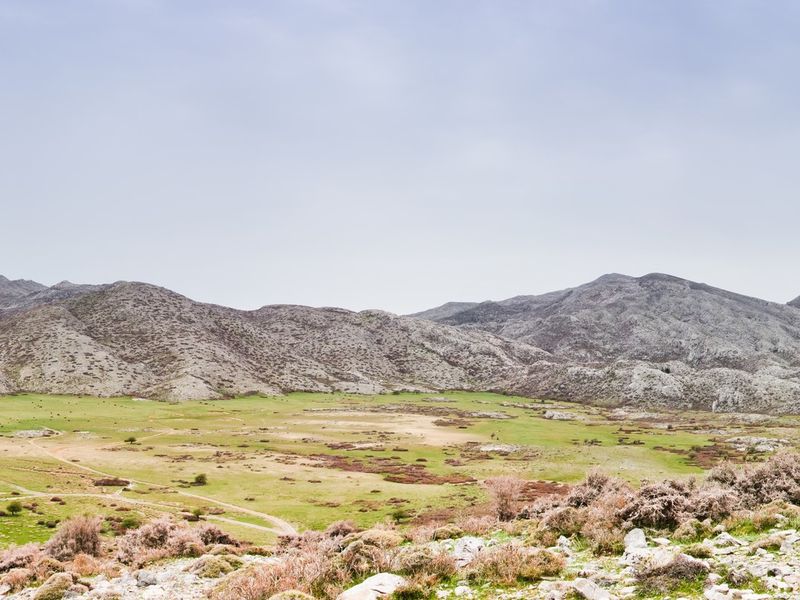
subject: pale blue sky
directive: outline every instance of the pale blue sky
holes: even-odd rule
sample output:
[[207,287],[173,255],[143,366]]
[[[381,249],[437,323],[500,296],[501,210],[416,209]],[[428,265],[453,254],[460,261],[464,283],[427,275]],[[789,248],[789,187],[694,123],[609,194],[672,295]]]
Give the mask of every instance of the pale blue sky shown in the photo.
[[451,300],[478,300],[561,289],[612,271],[637,275],[659,270],[784,303],[800,293],[800,181],[799,4],[795,2],[688,1],[409,1],[0,0],[0,274],[52,283],[62,279],[90,283],[132,278],[161,284],[197,299],[245,308],[283,302],[411,312]]

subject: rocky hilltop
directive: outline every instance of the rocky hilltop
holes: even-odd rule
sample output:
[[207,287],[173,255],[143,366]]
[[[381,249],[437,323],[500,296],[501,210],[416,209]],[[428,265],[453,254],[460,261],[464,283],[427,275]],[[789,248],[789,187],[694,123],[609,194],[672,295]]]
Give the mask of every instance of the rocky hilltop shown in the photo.
[[250,392],[275,393],[298,390],[315,391],[341,390],[374,393],[388,390],[501,389],[521,367],[547,355],[534,347],[479,331],[470,331],[378,311],[351,312],[343,309],[279,305],[246,312],[197,302],[165,289],[142,283],[120,282],[104,286],[59,286],[31,292],[0,311],[0,390],[101,395],[139,395],[171,399],[214,398]]
[[551,353],[555,363],[534,365],[514,386],[518,392],[595,402],[630,402],[733,410],[800,411],[800,313],[795,306],[772,303],[667,275],[653,274],[637,278],[612,273],[580,287],[534,296],[520,296],[496,302],[450,304],[414,316],[472,331],[479,330],[530,344]]

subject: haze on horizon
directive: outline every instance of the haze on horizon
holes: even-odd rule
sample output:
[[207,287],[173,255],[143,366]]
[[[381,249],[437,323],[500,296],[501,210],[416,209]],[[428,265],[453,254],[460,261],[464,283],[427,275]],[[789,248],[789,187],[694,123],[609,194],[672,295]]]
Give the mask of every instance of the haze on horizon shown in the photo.
[[63,279],[89,283],[134,279],[162,285],[199,300],[247,309],[275,302],[377,309],[408,313],[453,300],[497,299],[575,286],[610,271],[636,275],[664,272],[780,303],[799,295],[800,90],[794,73],[800,58],[800,5],[791,2],[477,1],[356,2],[347,0],[236,1],[96,0],[0,0],[0,274],[52,284]]

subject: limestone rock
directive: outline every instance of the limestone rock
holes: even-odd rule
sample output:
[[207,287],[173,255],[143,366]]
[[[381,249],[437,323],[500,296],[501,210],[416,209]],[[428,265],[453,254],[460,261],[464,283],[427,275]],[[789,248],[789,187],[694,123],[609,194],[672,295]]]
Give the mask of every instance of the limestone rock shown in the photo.
[[338,596],[337,600],[377,600],[388,597],[406,582],[404,578],[394,574],[386,573],[380,573],[367,579],[361,583],[355,586],[350,588]]

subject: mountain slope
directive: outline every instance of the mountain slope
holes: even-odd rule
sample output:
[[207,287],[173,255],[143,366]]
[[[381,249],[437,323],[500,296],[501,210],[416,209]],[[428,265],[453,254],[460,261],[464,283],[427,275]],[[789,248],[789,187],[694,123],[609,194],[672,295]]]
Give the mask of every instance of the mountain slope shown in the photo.
[[339,309],[319,309],[297,306],[269,306],[252,312],[199,303],[159,287],[138,283],[118,283],[0,316],[0,383],[14,390],[102,395],[137,394],[171,399],[210,398],[253,391],[268,393],[296,390],[342,390],[372,392],[390,389],[493,389],[502,387],[521,367],[547,355],[538,349],[478,331],[470,331],[376,311],[352,312]]
[[0,312],[16,311],[72,298],[91,292],[105,289],[108,285],[93,285],[77,284],[67,281],[63,281],[48,287],[33,281],[21,280],[11,281],[0,275]]
[[518,392],[566,399],[604,403],[629,403],[732,410],[790,412],[800,411],[800,312],[791,307],[744,296],[667,275],[653,274],[638,278],[612,274],[578,287],[536,296],[521,296],[498,302],[484,302],[435,320],[467,330],[481,330],[531,344],[551,353],[555,360],[552,364],[539,363],[511,386]]
[[643,360],[655,362],[678,360],[699,368],[721,367],[750,370],[776,364],[789,367],[800,367],[800,313],[786,306],[740,295],[667,275],[652,274],[638,278],[616,275],[608,275],[579,287],[537,296],[522,296],[499,302],[487,302],[435,320],[467,329],[479,329],[532,344],[563,358],[585,362],[606,362],[612,360]]
[[800,308],[800,296],[797,297],[797,298],[789,302],[788,305],[791,306],[795,307]]
[[23,298],[31,294],[45,290],[46,286],[33,281],[25,280],[10,280],[0,274],[0,309],[8,307],[13,305]]

